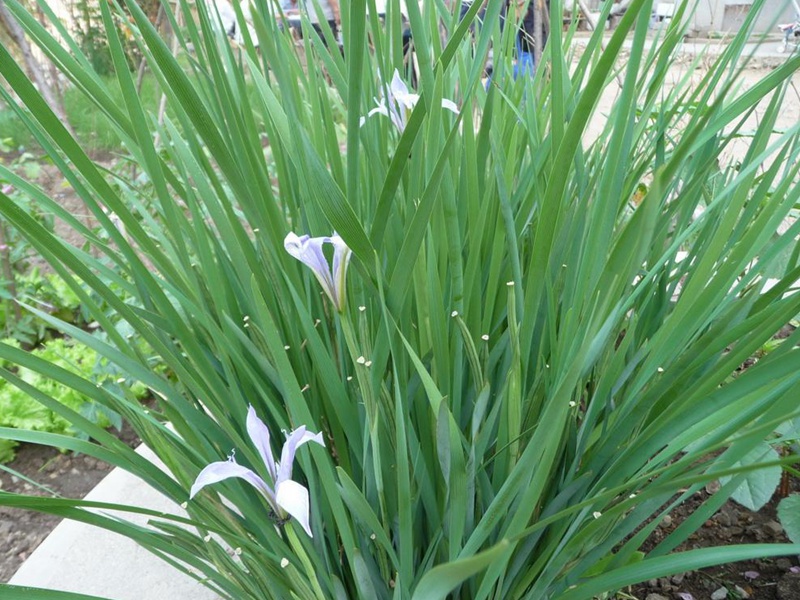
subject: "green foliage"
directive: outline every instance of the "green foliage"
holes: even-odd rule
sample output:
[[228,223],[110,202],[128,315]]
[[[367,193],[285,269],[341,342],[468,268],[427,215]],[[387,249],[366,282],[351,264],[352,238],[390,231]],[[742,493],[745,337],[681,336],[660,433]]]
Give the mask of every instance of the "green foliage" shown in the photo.
[[16,454],[15,449],[18,444],[15,441],[11,440],[0,439],[0,464],[13,460]]
[[[124,385],[131,399],[141,399],[147,394],[146,388],[139,382],[130,383],[116,378],[105,366],[106,361],[98,355],[96,351],[82,344],[61,338],[52,340],[31,351],[31,355],[52,365],[91,381],[98,386],[115,388],[121,392],[120,385]],[[28,393],[18,387],[2,382],[0,386],[0,427],[10,427],[20,429],[82,436],[82,432],[74,428],[71,422],[52,410],[44,406]],[[85,395],[38,372],[22,367],[16,374],[24,383],[66,407],[82,415],[100,427],[108,427],[113,424],[117,429],[121,428],[120,415],[98,405]],[[14,457],[10,446],[4,439],[3,451],[4,462]],[[18,348],[16,340],[4,340],[5,344]]]
[[[498,27],[502,0],[488,0],[483,28],[468,29],[481,4],[475,1],[462,24],[439,3],[407,3],[415,43],[419,99],[399,130],[380,114],[360,123],[376,98],[386,98],[395,67],[404,74],[401,18],[391,2],[384,24],[366,2],[352,1],[344,18],[344,54],[310,34],[300,51],[258,1],[254,25],[259,44],[233,48],[200,6],[179,43],[195,54],[178,60],[134,2],[125,3],[137,42],[171,108],[162,126],[137,95],[116,24],[123,8],[100,4],[122,102],[84,60],[77,59],[12,0],[8,7],[75,83],[75,90],[117,133],[139,173],[99,168],[53,115],[1,45],[0,69],[25,108],[17,111],[104,230],[91,231],[48,197],[36,196],[39,210],[65,220],[88,241],[78,250],[54,236],[17,203],[0,203],[0,211],[71,287],[103,335],[95,335],[44,313],[41,317],[156,393],[158,419],[123,392],[72,375],[56,363],[0,344],[4,377],[95,441],[69,445],[124,467],[181,505],[200,469],[229,455],[270,479],[258,450],[247,443],[245,413],[251,404],[275,433],[305,425],[326,440],[300,453],[292,476],[310,489],[311,539],[293,521],[274,523],[264,499],[240,481],[219,482],[187,503],[191,530],[166,514],[152,529],[114,524],[65,500],[0,495],[0,504],[50,511],[121,531],[200,578],[223,598],[485,598],[585,599],[635,582],[732,560],[800,552],[800,545],[740,546],[672,554],[762,464],[745,459],[785,420],[796,417],[800,375],[798,332],[737,377],[730,375],[800,311],[800,295],[783,294],[800,276],[796,238],[800,224],[775,234],[800,201],[800,125],[774,133],[783,94],[800,61],[793,57],[749,87],[737,86],[738,66],[756,10],[699,82],[667,85],[689,9],[683,4],[660,38],[649,41],[650,2],[635,0],[607,41],[596,31],[579,59],[571,57],[572,33],[553,30],[536,77],[514,80],[512,26]],[[281,242],[289,231],[323,237],[336,231],[353,252],[342,311],[328,301],[313,273],[287,254]],[[81,414],[26,384],[23,373],[38,373],[122,414],[170,470],[168,475]],[[643,558],[640,549],[665,514],[712,479],[731,479]],[[759,104],[762,110],[745,152],[731,165],[725,154]],[[63,445],[62,437],[3,429],[4,438]],[[609,86],[617,97],[597,126],[598,100]],[[779,283],[763,294],[761,282],[781,261]],[[490,86],[482,78],[490,46],[495,64]],[[551,2],[551,22],[560,22],[561,2]],[[457,102],[459,115],[442,109],[443,98]]]
[[[120,150],[121,140],[118,130],[110,123],[105,115],[97,111],[94,106],[83,93],[73,87],[69,87],[64,90],[64,105],[68,120],[82,146],[90,153],[106,153]],[[41,151],[34,137],[26,127],[24,122],[11,110],[1,110],[0,115],[0,129],[9,150],[35,157],[34,162],[42,159],[40,155]],[[143,105],[150,114],[157,114],[160,97],[158,85],[152,74],[148,73],[144,77],[139,95]],[[124,102],[121,90],[115,76],[106,76],[101,79],[108,95],[121,106]]]
[[[74,22],[78,25],[76,36],[81,52],[88,60],[95,73],[101,77],[112,75],[114,70],[114,66],[109,46],[108,39],[97,4],[88,0],[79,0],[71,5]],[[133,40],[127,36],[123,36],[127,68],[133,71],[137,67],[141,59]]]
[[13,289],[6,281],[0,289],[0,296],[8,301],[0,304],[0,323],[5,331],[5,335],[31,347],[35,346],[47,338],[51,331],[43,320],[35,314],[23,307],[20,308],[20,318],[15,314],[11,303],[21,303],[46,312],[66,322],[80,324],[85,323],[81,315],[81,304],[79,298],[63,279],[54,274],[43,275],[37,267],[24,274],[15,276]]
[[778,516],[785,531],[790,540],[796,543],[800,543],[800,494],[792,494],[782,500],[778,506]]
[[[737,489],[733,492],[732,497],[735,501],[752,511],[758,511],[771,499],[780,482],[782,470],[778,464],[748,473]],[[776,451],[767,443],[763,443],[752,450],[735,466],[749,465],[753,464],[758,465],[768,462],[778,462],[780,458]],[[723,484],[731,478],[723,478]]]

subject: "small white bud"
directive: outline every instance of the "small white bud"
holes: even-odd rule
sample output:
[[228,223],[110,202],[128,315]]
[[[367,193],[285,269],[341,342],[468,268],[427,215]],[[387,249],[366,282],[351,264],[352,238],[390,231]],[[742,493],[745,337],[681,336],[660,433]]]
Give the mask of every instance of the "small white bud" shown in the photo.
[[238,548],[235,548],[234,553],[236,556],[240,556],[242,554],[242,550],[240,547],[236,547]]
[[364,356],[359,356],[356,360],[357,363],[362,365],[365,364],[366,360]]
[[364,366],[368,368],[371,367],[372,363],[372,361],[371,360],[367,360],[364,364]]
[[365,312],[366,310],[366,306],[362,306],[364,305],[360,306],[359,305],[358,310],[361,312]]
[[260,232],[260,228],[255,228],[254,227],[253,232],[256,233]]
[[657,370],[658,373],[663,373],[664,371],[665,370],[661,367],[658,367]]
[[374,541],[376,539],[376,535],[377,534],[373,533],[370,535],[370,539]]
[[632,492],[629,496],[629,499],[633,499],[636,498],[637,494],[633,493]]
[[186,502],[184,502],[180,504],[181,508],[186,509],[188,507],[188,503]]
[[301,393],[303,393],[308,390],[310,389],[310,384],[306,384],[300,389]]
[[250,316],[248,315],[246,315],[243,317],[243,321],[246,322],[250,320]]
[[482,340],[485,341],[489,341],[489,335],[487,334],[483,334],[481,337]]
[[289,349],[290,351],[290,347],[289,345],[285,345],[284,348],[284,350],[288,351]]
[[513,281],[508,281],[506,285],[509,287],[513,287],[515,284],[515,282]]
[[281,568],[285,568],[284,569],[290,564],[288,559],[284,557],[284,558],[281,559],[280,564]]
[[116,381],[117,384],[121,384],[125,382],[126,381],[124,377],[120,377],[122,378],[118,378]]
[[211,541],[211,535],[209,534],[203,538],[203,541],[207,543]]
[[576,408],[577,404],[575,401],[570,401],[569,404],[569,406],[574,408],[575,406]]
[[596,511],[592,513],[593,517],[596,519],[600,518],[602,515],[603,514],[599,511]]
[[348,382],[351,381],[352,381],[353,377],[351,376],[347,376],[346,379]]
[[454,311],[451,312],[451,317],[455,318],[456,317],[457,317],[459,313],[457,313],[459,312],[454,310]]

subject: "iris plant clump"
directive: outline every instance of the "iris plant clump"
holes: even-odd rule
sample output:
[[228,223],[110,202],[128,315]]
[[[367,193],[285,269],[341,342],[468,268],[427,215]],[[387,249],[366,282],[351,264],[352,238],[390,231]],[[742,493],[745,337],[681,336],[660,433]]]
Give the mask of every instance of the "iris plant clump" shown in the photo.
[[[575,24],[562,31],[563,1],[549,2],[549,36],[534,75],[515,77],[517,14],[499,0],[472,3],[461,16],[445,2],[407,2],[407,16],[391,1],[381,19],[366,0],[352,0],[342,15],[343,52],[324,20],[316,33],[304,14],[302,42],[280,27],[271,2],[251,2],[254,40],[229,41],[202,5],[163,3],[165,22],[182,23],[175,45],[164,39],[135,0],[99,3],[122,107],[47,6],[58,37],[16,0],[5,0],[9,11],[119,137],[137,173],[95,164],[53,114],[7,48],[0,43],[0,97],[26,123],[92,215],[92,227],[66,211],[55,199],[0,163],[0,179],[19,191],[0,203],[0,213],[76,292],[92,323],[90,332],[43,313],[49,324],[92,348],[125,378],[151,389],[152,406],[142,407],[123,386],[99,386],[37,356],[0,343],[0,376],[86,434],[84,440],[0,427],[0,438],[68,447],[122,467],[176,503],[172,514],[118,504],[113,517],[83,501],[0,493],[0,505],[52,512],[128,535],[227,600],[430,600],[591,600],[638,582],[741,559],[800,554],[796,518],[782,523],[793,543],[680,550],[693,531],[769,467],[791,469],[799,433],[800,331],[763,351],[774,335],[800,314],[800,294],[789,293],[800,278],[800,127],[781,106],[800,61],[796,55],[742,87],[743,53],[762,1],[754,3],[740,33],[700,70],[681,71],[692,3],[676,3],[675,16],[658,31],[650,30],[651,0],[632,0],[614,31],[593,31],[576,54]],[[27,384],[24,372],[37,372],[124,416],[164,465],[156,466],[99,426]],[[167,110],[161,120],[149,117],[128,66],[122,34],[131,37],[165,95]],[[721,483],[680,527],[650,537],[666,515],[713,480]],[[16,205],[23,195],[86,243],[75,248]],[[28,590],[0,584],[0,598],[27,600]],[[117,511],[149,515],[148,526],[121,521]],[[766,444],[780,444],[788,454],[756,452]],[[796,494],[781,504],[785,516],[798,504]],[[755,354],[760,359],[741,373],[736,369]],[[412,64],[417,85],[400,76]],[[489,55],[494,65],[489,85],[484,79]]]

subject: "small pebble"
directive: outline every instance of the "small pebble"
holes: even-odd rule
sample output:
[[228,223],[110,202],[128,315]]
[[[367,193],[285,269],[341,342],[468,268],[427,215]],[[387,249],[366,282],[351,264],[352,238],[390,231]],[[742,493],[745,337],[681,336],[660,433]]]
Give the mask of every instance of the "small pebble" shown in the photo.
[[776,560],[776,565],[780,570],[787,571],[792,568],[792,562],[790,559],[783,557],[785,558],[780,558]]
[[686,575],[686,573],[679,573],[679,574],[672,576],[671,581],[672,579],[672,583],[676,585],[680,585],[683,581]]
[[659,525],[663,528],[666,528],[671,526],[672,522],[672,517],[669,515],[665,515],[662,519]]
[[728,590],[725,586],[717,589],[711,594],[710,599],[713,600],[725,600],[728,596]]
[[772,520],[764,524],[764,529],[769,533],[774,535],[778,535],[782,534],[784,530],[780,523]]
[[647,595],[645,600],[669,600],[668,598],[660,594],[655,593],[651,593]]
[[737,585],[734,588],[734,593],[737,594],[740,599],[746,600],[752,597],[750,595],[745,589]]

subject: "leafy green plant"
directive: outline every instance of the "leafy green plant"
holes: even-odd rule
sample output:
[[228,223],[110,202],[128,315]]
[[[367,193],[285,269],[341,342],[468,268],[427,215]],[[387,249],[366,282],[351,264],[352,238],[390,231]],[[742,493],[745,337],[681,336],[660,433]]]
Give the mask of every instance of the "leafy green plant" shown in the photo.
[[[2,383],[0,387],[0,427],[9,427],[24,430],[83,436],[83,431],[74,429],[71,423],[58,413],[44,406],[23,388],[28,388],[55,400],[60,404],[84,416],[99,427],[107,427],[114,425],[118,430],[122,427],[119,413],[96,406],[89,397],[42,374],[22,367],[14,375],[25,384],[22,388]],[[31,356],[48,363],[54,367],[76,375],[103,387],[113,387],[121,391],[120,384],[124,384],[126,380],[116,380],[114,372],[109,372],[104,366],[105,361],[92,348],[59,337],[31,351]],[[140,382],[126,384],[127,393],[131,399],[142,399],[148,391]],[[3,444],[3,462],[14,458],[10,444]],[[18,348],[18,343],[6,339],[5,344]]]
[[[502,1],[488,0],[483,28],[469,29],[482,3],[474,2],[462,22],[439,3],[408,3],[420,95],[392,105],[392,74],[411,83],[402,55],[403,25],[394,3],[381,23],[372,2],[352,1],[343,19],[344,52],[339,54],[330,31],[304,37],[302,55],[259,0],[253,21],[259,44],[232,48],[201,0],[178,41],[188,59],[178,60],[133,1],[125,3],[137,41],[172,110],[161,125],[136,96],[111,2],[100,5],[123,104],[119,105],[69,37],[66,48],[12,0],[8,7],[117,135],[148,180],[146,187],[97,166],[55,118],[1,46],[0,69],[20,101],[0,89],[105,230],[100,236],[44,196],[36,204],[68,222],[87,242],[87,248],[70,248],[12,202],[0,202],[0,211],[71,286],[105,335],[100,338],[42,312],[41,317],[155,391],[156,416],[118,390],[94,385],[40,358],[0,344],[0,358],[68,386],[123,416],[170,470],[168,475],[77,412],[34,390],[11,368],[1,375],[92,438],[90,442],[0,428],[5,438],[61,445],[113,461],[188,509],[188,516],[155,516],[149,529],[119,524],[70,500],[29,498],[0,492],[0,503],[59,513],[122,532],[197,577],[223,598],[471,598],[588,599],[635,582],[749,557],[798,554],[800,544],[737,546],[673,553],[754,471],[771,463],[741,464],[782,422],[797,415],[800,332],[734,379],[733,371],[800,311],[800,295],[783,295],[800,274],[794,251],[776,286],[763,295],[757,283],[795,242],[800,223],[774,235],[800,198],[798,125],[774,134],[784,92],[800,58],[791,58],[746,90],[737,86],[738,65],[756,12],[698,82],[665,83],[680,45],[688,6],[682,3],[659,39],[648,40],[651,2],[634,0],[608,40],[596,31],[580,58],[571,59],[571,31],[552,30],[536,77],[513,79],[514,26],[498,27]],[[728,476],[732,479],[644,557],[640,549],[663,515],[709,481]],[[290,478],[267,458],[283,445],[281,430],[323,435],[297,452]],[[235,450],[242,480],[219,477],[188,500],[197,476]],[[760,104],[760,120],[736,166],[725,165],[725,152]],[[597,134],[587,131],[606,87],[622,86]],[[365,119],[376,97],[390,116]],[[488,87],[482,80],[490,46],[495,66]],[[549,22],[561,23],[562,2],[553,1]],[[308,532],[303,522],[303,489],[308,490]],[[13,600],[27,592],[0,587]]]
[[[796,457],[800,455],[800,418],[794,418],[781,424],[770,438],[756,447],[738,463],[743,466],[772,462],[772,466],[748,473],[731,495],[733,500],[750,510],[757,511],[770,501],[778,490],[784,475],[783,468],[791,475],[797,476],[798,472],[790,465],[785,465],[781,469],[779,450],[783,450],[782,454]],[[793,512],[797,504],[797,493],[781,499],[778,505],[778,516],[789,538],[796,543],[800,537],[800,524]],[[722,478],[724,484],[731,478]]]
[[[63,279],[54,274],[43,275],[37,267],[23,274],[14,274],[12,287],[6,281],[0,289],[0,295],[5,301],[0,307],[0,323],[4,327],[6,336],[23,343],[29,347],[34,347],[51,335],[53,331],[46,322],[25,307],[26,304],[48,313],[66,322],[78,325],[86,325],[86,320],[82,312],[79,298]],[[27,251],[22,244],[22,256],[19,261],[26,265]]]
[[778,507],[778,516],[789,539],[796,543],[800,540],[800,494],[794,494],[790,495],[782,500]]

